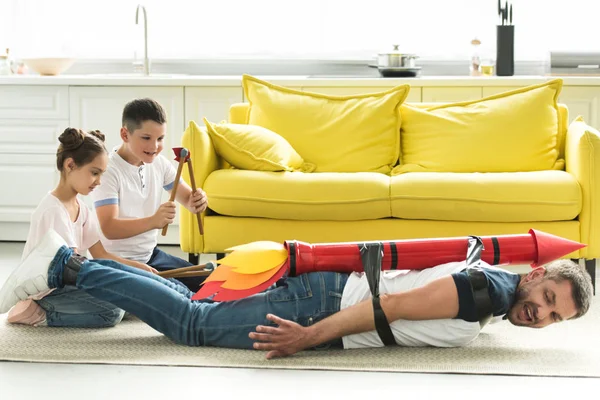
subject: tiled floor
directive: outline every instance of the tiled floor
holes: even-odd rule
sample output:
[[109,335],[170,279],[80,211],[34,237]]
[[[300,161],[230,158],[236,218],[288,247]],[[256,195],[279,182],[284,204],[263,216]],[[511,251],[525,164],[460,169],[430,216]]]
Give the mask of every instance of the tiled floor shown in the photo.
[[[208,399],[219,400],[220,396],[234,396],[242,400],[259,399],[263,400],[276,399],[367,399],[396,397],[409,400],[441,398],[445,399],[523,399],[529,397],[555,399],[585,393],[589,397],[600,388],[600,379],[547,378],[447,374],[367,373],[354,372],[269,370],[228,368],[152,367],[101,365],[21,363],[15,362],[0,362],[0,399],[75,399],[82,400],[105,399],[158,399],[169,400],[184,396],[196,399]],[[20,257],[23,243],[0,243],[0,282],[4,281]],[[163,247],[170,253],[183,256],[178,247]]]

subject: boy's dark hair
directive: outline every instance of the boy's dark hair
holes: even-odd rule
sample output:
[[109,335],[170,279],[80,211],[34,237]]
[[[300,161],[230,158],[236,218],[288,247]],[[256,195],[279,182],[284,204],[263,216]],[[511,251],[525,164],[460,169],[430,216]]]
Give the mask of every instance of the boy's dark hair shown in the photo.
[[139,128],[144,121],[153,121],[159,124],[163,124],[166,123],[166,113],[164,109],[157,101],[147,98],[133,100],[126,104],[123,111],[122,120],[122,126],[126,127],[130,133]]
[[98,130],[90,131],[86,133],[83,130],[69,127],[65,129],[63,133],[59,136],[59,140],[60,144],[57,150],[57,157],[56,161],[58,170],[63,172],[64,162],[67,158],[72,158],[77,167],[81,167],[93,161],[95,157],[102,152],[108,153],[104,145],[105,135]]

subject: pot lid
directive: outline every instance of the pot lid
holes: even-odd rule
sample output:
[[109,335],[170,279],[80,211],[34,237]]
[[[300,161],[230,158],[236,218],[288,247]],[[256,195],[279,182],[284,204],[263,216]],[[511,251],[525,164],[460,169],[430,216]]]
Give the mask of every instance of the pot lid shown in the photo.
[[399,55],[408,56],[416,56],[415,54],[411,53],[404,53],[400,51],[399,50],[399,45],[395,44],[393,46],[393,50],[389,52],[381,52],[377,55],[396,55],[401,56]]

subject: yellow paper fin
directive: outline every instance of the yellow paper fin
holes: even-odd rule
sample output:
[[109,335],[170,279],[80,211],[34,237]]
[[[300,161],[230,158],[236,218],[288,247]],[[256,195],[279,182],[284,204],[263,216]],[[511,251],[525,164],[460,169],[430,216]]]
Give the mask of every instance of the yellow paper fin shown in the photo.
[[245,274],[255,274],[264,272],[270,270],[283,263],[287,260],[288,254],[284,248],[277,250],[258,250],[235,252],[229,254],[220,260],[219,259],[219,264],[224,264],[233,267],[235,272]]
[[256,250],[279,250],[284,248],[284,245],[280,243],[271,241],[256,241],[253,242],[235,246],[225,249],[225,252],[241,251]]

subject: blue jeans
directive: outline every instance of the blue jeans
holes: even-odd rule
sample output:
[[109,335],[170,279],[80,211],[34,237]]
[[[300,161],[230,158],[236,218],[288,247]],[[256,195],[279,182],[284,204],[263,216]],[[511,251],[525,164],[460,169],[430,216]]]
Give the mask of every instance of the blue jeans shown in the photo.
[[[259,325],[273,325],[265,318],[268,313],[308,326],[339,311],[343,289],[348,275],[331,272],[317,272],[280,280],[278,285],[264,292],[232,302],[215,302],[211,300],[191,301],[192,292],[181,286],[153,274],[109,260],[86,260],[77,275],[76,287],[98,299],[115,305],[136,316],[177,343],[193,346],[215,346],[233,348],[252,349],[253,341],[247,336]],[[48,283],[50,287],[61,287],[64,267],[73,251],[64,245],[57,253],[49,269]],[[341,347],[341,339],[320,346],[318,348]]]
[[[187,261],[175,256],[173,256],[161,250],[157,247],[155,247],[151,256],[147,264],[160,272],[191,266],[194,265]],[[182,278],[170,278],[175,279],[185,285],[190,291],[196,292],[200,289],[200,285],[205,281],[206,277],[186,277]]]
[[121,309],[107,302],[100,300],[73,286],[67,286],[57,289],[42,299],[36,301],[46,312],[46,317],[47,325],[53,327],[70,327],[95,328],[112,327],[119,323],[122,319],[125,312]]

